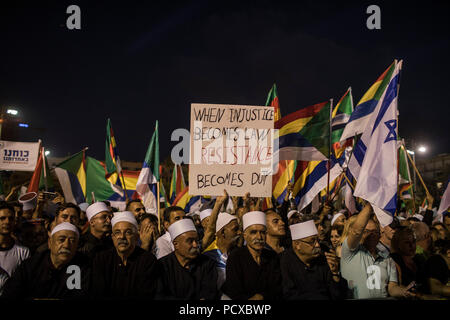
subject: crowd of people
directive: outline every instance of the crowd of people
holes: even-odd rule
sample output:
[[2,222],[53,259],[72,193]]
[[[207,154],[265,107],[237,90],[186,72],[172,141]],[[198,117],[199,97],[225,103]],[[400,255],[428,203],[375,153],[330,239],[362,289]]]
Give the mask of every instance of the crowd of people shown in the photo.
[[[224,196],[213,197],[204,203],[198,212],[186,213],[181,207],[173,206],[161,209],[160,217],[147,212],[140,200],[128,200],[125,211],[117,211],[108,201],[78,204],[66,203],[61,195],[51,199],[43,192],[26,194],[15,201],[0,202],[0,299],[134,299],[173,300],[329,300],[356,299],[447,299],[450,295],[449,277],[450,257],[450,217],[447,212],[442,219],[435,219],[432,196],[428,196],[428,207],[424,213],[406,217],[397,214],[389,225],[381,226],[369,203],[365,203],[361,211],[352,215],[345,209],[337,210],[328,201],[315,213],[298,211],[289,199],[289,191],[281,205],[271,202],[267,210],[262,210],[263,199],[249,197],[230,197],[224,189]],[[52,206],[56,210],[54,215],[49,213]]]

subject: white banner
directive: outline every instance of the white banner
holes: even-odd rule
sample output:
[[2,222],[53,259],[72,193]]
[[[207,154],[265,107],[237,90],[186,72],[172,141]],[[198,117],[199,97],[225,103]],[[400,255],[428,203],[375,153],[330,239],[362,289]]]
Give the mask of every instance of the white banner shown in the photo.
[[34,171],[39,154],[39,142],[32,143],[26,142],[20,142],[8,141],[0,140],[0,170],[23,171]]

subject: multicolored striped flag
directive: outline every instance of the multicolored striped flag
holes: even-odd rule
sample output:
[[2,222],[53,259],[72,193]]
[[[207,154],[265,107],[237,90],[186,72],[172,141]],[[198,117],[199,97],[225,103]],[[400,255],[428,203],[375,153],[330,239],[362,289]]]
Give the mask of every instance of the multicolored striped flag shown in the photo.
[[187,187],[183,189],[181,193],[179,193],[172,203],[172,206],[178,206],[182,208],[187,213],[192,212],[195,207],[198,211],[199,209],[203,200],[201,196],[194,196],[189,194],[189,186],[187,186]]
[[328,166],[330,163],[330,181],[334,181],[342,172],[342,169],[337,161],[333,158],[329,161],[299,161],[297,167],[295,174],[295,181],[293,194],[298,205],[298,210],[304,209],[327,185],[328,181]]
[[45,155],[45,148],[41,146],[39,156],[34,173],[33,174],[30,182],[28,186],[27,192],[38,192],[39,190],[54,191],[54,185],[53,180],[50,173],[50,169],[48,165],[47,159]]
[[340,158],[344,151],[347,146],[352,146],[352,139],[350,138],[344,141],[340,140],[342,135],[345,127],[348,122],[353,111],[353,100],[351,90],[351,86],[341,98],[338,103],[333,109],[332,113],[331,134],[331,142],[333,151],[336,158]]
[[345,140],[363,132],[367,126],[371,116],[377,105],[390,80],[395,67],[395,62],[390,65],[369,89],[364,95],[359,102],[355,108],[341,136],[341,141]]
[[279,160],[298,160],[307,161],[324,160],[328,159],[330,151],[330,131],[331,101],[324,102],[301,109],[284,117],[275,123],[274,127],[279,130],[279,148],[278,152]]
[[157,214],[158,203],[157,202],[157,184],[160,180],[159,153],[159,145],[158,122],[156,120],[155,130],[152,136],[143,164],[137,183],[136,190],[140,196],[146,209],[150,213]]
[[[106,164],[93,158],[88,156],[85,161],[86,165],[86,202],[90,203],[94,202],[94,197],[96,202],[107,200],[111,202],[111,205],[121,210],[125,210],[126,202],[126,195],[117,193],[110,182],[105,177]],[[135,190],[139,174],[139,171],[133,171],[123,170],[123,174],[125,182],[125,186],[127,190],[128,199],[136,199],[138,198]]]
[[[276,200],[279,204],[283,203],[287,190],[287,186],[289,182],[293,182],[295,178],[295,173],[297,165],[297,161],[280,161],[278,164],[278,169],[276,174],[272,178],[272,189],[273,195]],[[267,209],[269,207],[266,202]]]
[[55,169],[55,173],[58,179],[63,191],[65,201],[69,203],[78,204],[86,202],[86,180],[85,157],[85,148],[57,165]]
[[186,186],[182,169],[181,165],[174,164],[173,172],[170,186],[169,201],[171,203],[175,200],[176,196],[182,192],[185,188]]
[[271,89],[268,94],[265,106],[273,106],[274,108],[274,121],[277,121],[281,119],[281,113],[277,91],[276,84],[274,83]]
[[124,196],[123,183],[120,178],[122,170],[118,153],[116,141],[112,127],[110,119],[108,117],[106,132],[105,157],[105,177],[111,184],[112,189],[116,192],[122,196]]
[[399,187],[399,194],[401,199],[412,199],[412,181],[409,168],[407,156],[406,151],[403,144],[399,142],[398,155],[398,159],[399,181],[398,179]]

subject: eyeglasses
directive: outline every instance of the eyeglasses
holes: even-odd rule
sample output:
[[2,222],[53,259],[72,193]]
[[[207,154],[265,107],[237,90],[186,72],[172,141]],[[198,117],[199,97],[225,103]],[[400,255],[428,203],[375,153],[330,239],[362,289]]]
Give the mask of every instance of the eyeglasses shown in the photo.
[[102,221],[106,221],[107,219],[111,220],[113,216],[114,215],[107,214],[109,215],[96,216],[93,218],[98,219]]
[[119,230],[114,231],[112,234],[115,238],[120,238],[122,235],[123,233],[126,237],[130,237],[134,235],[134,234],[133,230],[128,229],[123,232],[122,232]]
[[314,238],[313,240],[309,241],[300,240],[300,241],[305,243],[311,246],[313,246],[317,243],[319,243],[319,238]]

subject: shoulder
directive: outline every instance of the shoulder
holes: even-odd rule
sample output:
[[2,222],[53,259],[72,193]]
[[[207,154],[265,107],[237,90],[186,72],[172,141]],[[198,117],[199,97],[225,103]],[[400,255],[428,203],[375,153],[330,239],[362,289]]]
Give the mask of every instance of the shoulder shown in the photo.
[[157,260],[155,255],[150,251],[147,251],[139,247],[137,247],[135,248],[135,252],[139,257],[140,259],[151,262],[155,262]]
[[29,248],[17,242],[16,242],[12,248],[11,250],[17,252],[21,257],[28,256],[30,255],[30,251]]

